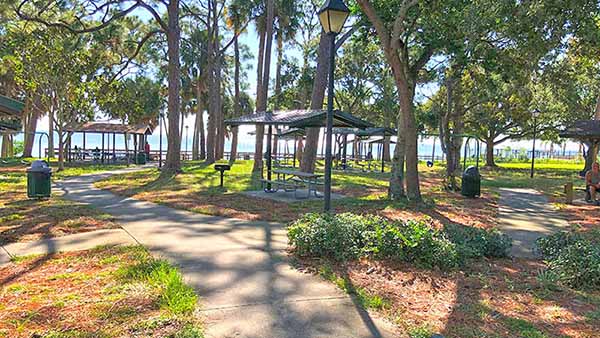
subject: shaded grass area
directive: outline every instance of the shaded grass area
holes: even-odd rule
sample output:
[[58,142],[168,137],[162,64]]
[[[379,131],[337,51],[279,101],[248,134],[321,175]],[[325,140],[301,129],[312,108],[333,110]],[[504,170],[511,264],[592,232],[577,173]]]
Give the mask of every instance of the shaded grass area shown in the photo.
[[[56,191],[50,199],[27,199],[27,186],[26,165],[16,160],[0,164],[0,223],[0,245],[20,241],[30,241],[42,238],[62,236],[68,234],[78,233],[102,229],[119,228],[111,216],[86,205],[62,199]],[[87,165],[83,166],[69,167],[59,173],[53,174],[53,180],[112,169],[120,166]]]
[[354,297],[362,307],[376,311],[400,327],[404,333],[401,337],[430,337],[434,333],[439,333],[447,337],[464,338],[487,337],[595,337],[600,327],[600,321],[595,320],[600,310],[600,293],[583,292],[544,282],[538,271],[544,267],[537,261],[498,259],[474,262],[462,271],[445,272],[419,269],[409,264],[386,261],[364,260],[342,263],[320,259],[300,258],[294,257],[293,262],[297,268],[308,273],[317,274],[334,283],[341,289]]
[[[322,200],[298,201],[287,203],[255,198],[241,194],[241,192],[261,189],[257,179],[252,177],[252,161],[237,161],[229,172],[225,174],[225,191],[219,188],[219,174],[213,167],[200,162],[189,162],[184,165],[183,173],[176,176],[161,176],[159,170],[153,169],[113,176],[103,181],[95,183],[97,187],[110,190],[121,195],[130,196],[200,213],[253,220],[263,220],[283,222],[291,221],[308,212],[316,212],[322,209]],[[404,218],[408,215],[415,218],[431,218],[440,224],[455,222],[467,225],[482,226],[493,226],[496,213],[496,198],[491,190],[484,191],[483,198],[474,200],[465,198],[458,194],[442,190],[441,167],[428,168],[423,164],[421,176],[425,202],[418,204],[403,200],[391,201],[386,198],[390,173],[368,172],[348,172],[334,171],[333,180],[333,191],[348,197],[331,203],[336,212],[357,211],[380,214],[389,218]]]
[[0,337],[120,337],[141,336],[164,337],[202,337],[201,327],[193,312],[196,306],[197,298],[190,286],[185,285],[178,271],[166,262],[152,258],[142,246],[126,247],[103,247],[81,252],[55,254],[51,256],[32,256],[17,258],[10,264],[0,268]]

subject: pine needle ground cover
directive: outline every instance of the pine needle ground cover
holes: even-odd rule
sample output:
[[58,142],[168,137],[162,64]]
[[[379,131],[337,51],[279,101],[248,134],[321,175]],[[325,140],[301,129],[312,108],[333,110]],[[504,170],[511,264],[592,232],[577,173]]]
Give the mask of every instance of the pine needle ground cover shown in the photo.
[[[54,190],[50,199],[27,199],[27,177],[26,171],[27,165],[18,160],[13,160],[0,164],[0,244],[35,240],[103,229],[110,229],[119,227],[111,216],[84,204],[68,201],[60,197],[60,191]],[[67,167],[63,172],[53,173],[53,181],[64,178],[118,168],[119,166],[86,165],[82,166]]]
[[600,257],[596,242],[587,241],[583,235],[554,235],[539,243],[545,261],[507,258],[511,239],[494,231],[454,225],[439,230],[434,225],[410,220],[405,222],[390,221],[376,216],[345,214],[330,215],[310,214],[288,225],[288,232],[292,261],[298,270],[322,276],[352,296],[360,306],[377,312],[396,324],[407,337],[430,337],[434,333],[457,338],[494,337],[593,337],[599,331],[600,291],[598,264]]
[[122,337],[141,336],[164,337],[202,337],[201,326],[194,314],[198,301],[193,289],[185,284],[178,270],[165,261],[152,258],[144,248],[137,246],[124,247],[100,247],[87,251],[50,255],[21,257],[0,268],[0,337]]
[[[219,188],[219,172],[215,171],[212,165],[207,165],[202,162],[186,162],[182,173],[176,176],[164,177],[155,169],[116,175],[96,183],[96,187],[109,190],[118,194],[163,204],[173,207],[205,214],[252,220],[261,220],[281,222],[293,221],[308,212],[317,212],[322,210],[322,200],[298,201],[287,203],[264,199],[250,197],[239,192],[261,189],[257,179],[252,178],[252,161],[237,161],[230,171],[225,172],[225,191]],[[414,218],[432,218],[441,225],[451,222],[480,227],[493,227],[497,211],[497,195],[492,189],[484,189],[482,199],[468,199],[455,192],[448,192],[443,189],[442,169],[439,165],[432,169],[423,164],[421,177],[425,203],[417,204],[404,201],[389,201],[386,197],[390,172],[349,172],[333,171],[333,191],[348,197],[331,203],[336,212],[345,212],[358,210],[397,219]]]

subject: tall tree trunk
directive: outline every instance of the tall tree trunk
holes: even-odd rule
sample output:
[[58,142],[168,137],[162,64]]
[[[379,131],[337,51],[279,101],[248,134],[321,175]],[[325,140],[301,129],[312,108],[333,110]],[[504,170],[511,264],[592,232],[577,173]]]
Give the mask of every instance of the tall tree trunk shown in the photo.
[[[273,38],[274,8],[274,0],[266,0],[266,18],[265,37],[264,60],[262,70],[263,71],[261,83],[261,87],[258,92],[257,105],[257,111],[262,112],[266,111],[267,107],[268,92],[269,86],[270,73],[271,53]],[[253,173],[262,173],[263,162],[262,159],[262,153],[264,133],[264,126],[257,126],[256,131],[256,143]]]
[[54,105],[49,109],[48,116],[48,132],[47,157],[51,158],[55,158],[54,147]]
[[403,128],[403,119],[402,114],[400,111],[397,116],[397,130],[398,128],[397,140],[392,161],[392,165],[391,174],[388,192],[388,197],[391,199],[397,199],[405,196],[404,183],[404,169],[405,163],[404,159],[405,139],[404,135],[401,131]]
[[168,113],[167,113],[169,124],[167,157],[164,165],[163,170],[173,172],[179,171],[181,167],[180,153],[181,147],[181,141],[178,130],[180,114],[180,99],[179,95],[180,89],[180,59],[179,61],[180,52],[179,0],[171,0],[167,6],[168,22],[168,29],[166,33],[167,37],[168,55]]
[[[597,161],[598,153],[600,146],[598,143],[586,143],[588,146],[588,152],[586,153],[585,162],[584,173],[591,169],[593,163]],[[595,109],[595,113],[593,119],[596,120],[600,120],[600,94],[597,98],[597,103]]]
[[493,138],[486,138],[484,141],[486,145],[486,162],[485,166],[488,167],[496,167],[496,165],[494,159],[494,142]]
[[[266,36],[266,31],[263,26],[262,29],[258,28],[259,32],[259,45],[257,65],[257,83],[256,112],[260,112],[258,105],[259,99],[262,95],[263,88],[262,84],[263,76],[263,71],[265,50]],[[254,156],[253,173],[262,172],[262,155],[263,149],[264,127],[260,126],[256,126],[255,149]]]
[[226,133],[224,122],[224,115],[222,109],[222,100],[221,98],[223,94],[221,90],[222,76],[221,72],[222,64],[222,57],[220,49],[219,24],[218,10],[217,5],[218,2],[215,2],[215,6],[213,8],[213,43],[214,45],[213,50],[215,55],[214,76],[214,91],[216,95],[215,99],[217,138],[215,150],[215,160],[220,160],[223,158]]
[[[240,104],[240,62],[239,47],[239,43],[237,35],[234,38],[234,116],[236,117],[240,116],[241,111]],[[235,162],[237,155],[238,133],[238,126],[232,128],[231,133],[232,133],[230,157],[229,161],[231,165]],[[236,31],[237,34],[237,28]]]
[[446,156],[446,188],[453,191],[459,189],[456,178],[460,173],[460,150],[462,146],[462,137],[456,135],[462,134],[464,126],[463,115],[464,117],[464,108],[462,104],[461,77],[461,72],[451,68],[446,82],[447,96],[447,108],[440,120],[440,139],[443,150]]
[[199,84],[196,88],[196,93],[197,107],[195,123],[194,130],[194,134],[192,150],[193,155],[192,156],[194,160],[204,159],[205,154],[204,133],[204,122],[203,113],[204,109],[202,97],[202,89]]
[[[327,87],[329,63],[329,54],[330,36],[322,32],[320,37],[317,64],[311,98],[310,109],[323,109],[323,104],[325,96],[325,90]],[[301,170],[307,172],[314,172],[315,168],[320,132],[320,128],[306,128],[306,139],[303,152],[301,166]]]
[[217,5],[215,0],[208,0],[208,24],[209,28],[208,41],[208,55],[209,61],[207,67],[207,73],[209,86],[208,89],[208,118],[207,131],[206,154],[206,163],[211,164],[215,162],[216,149],[218,145],[217,138],[217,123],[218,119],[216,115],[218,114],[218,97],[220,93],[216,91],[215,65],[216,57],[215,45],[213,40],[215,32],[213,20],[216,21],[214,14]]
[[35,139],[35,132],[37,128],[37,124],[39,116],[38,111],[35,107],[35,103],[30,102],[40,96],[35,93],[33,97],[28,96],[25,102],[26,104],[24,112],[24,123],[25,121],[24,130],[25,133],[24,138],[24,148],[22,156],[25,157],[32,157],[32,152]]
[[283,59],[283,33],[279,32],[276,37],[277,43],[277,55],[276,74],[275,89],[275,93],[274,110],[280,110],[281,98],[282,87],[281,80],[281,74]]
[[64,145],[65,143],[63,139],[64,138],[64,134],[62,128],[59,121],[58,132],[58,143],[59,147],[58,152],[58,171],[60,171],[64,170],[64,153],[65,153],[64,149]]

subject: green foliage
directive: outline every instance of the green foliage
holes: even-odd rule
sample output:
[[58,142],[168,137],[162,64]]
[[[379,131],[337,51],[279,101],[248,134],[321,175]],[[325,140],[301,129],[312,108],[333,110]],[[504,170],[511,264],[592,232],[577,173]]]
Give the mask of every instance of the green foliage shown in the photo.
[[537,244],[538,252],[546,259],[552,260],[557,258],[561,253],[563,249],[578,242],[583,240],[583,236],[579,233],[568,231],[561,231],[546,237],[543,237],[537,240]]
[[429,338],[432,336],[432,332],[429,328],[425,326],[420,326],[422,327],[415,327],[408,330],[408,336],[411,338]]
[[548,275],[558,282],[576,289],[585,289],[600,290],[600,246],[596,243],[579,234],[566,232],[560,232],[538,240],[538,249],[546,261],[548,266],[547,271]]
[[164,260],[157,260],[149,258],[136,265],[127,267],[118,271],[118,275],[124,280],[142,281],[147,283],[159,292],[159,303],[162,308],[167,310],[173,314],[189,314],[194,310],[197,302],[197,297],[193,289],[185,283],[182,276],[177,269]]
[[361,216],[349,213],[335,215],[310,213],[304,216],[291,224],[288,228],[288,238],[298,254],[331,258],[338,261],[344,261],[366,256],[409,262],[428,268],[438,267],[444,269],[451,269],[460,266],[466,259],[484,256],[493,257],[505,257],[511,244],[510,238],[493,231],[461,229],[456,226],[442,232],[421,221],[393,222],[378,216],[370,215]]
[[15,155],[22,155],[22,154],[24,150],[24,142],[22,141],[16,140],[14,141],[13,142],[13,151]]
[[495,229],[488,230],[452,224],[445,227],[445,231],[451,241],[455,243],[459,248],[464,257],[471,258],[484,257],[507,257],[512,246],[512,239],[508,236]]
[[203,338],[204,336],[201,330],[198,328],[192,325],[186,325],[186,326],[176,333],[173,335],[169,337],[171,338]]

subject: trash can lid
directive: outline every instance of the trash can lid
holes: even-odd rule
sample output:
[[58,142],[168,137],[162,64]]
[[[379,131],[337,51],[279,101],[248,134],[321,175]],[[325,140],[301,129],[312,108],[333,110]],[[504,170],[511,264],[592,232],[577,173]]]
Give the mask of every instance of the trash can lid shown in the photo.
[[53,170],[48,166],[48,164],[46,161],[42,160],[36,160],[31,163],[31,165],[27,170],[27,172],[38,172],[49,173]]
[[473,166],[468,166],[464,173],[466,175],[472,176],[476,176],[479,175],[479,171],[477,167]]

